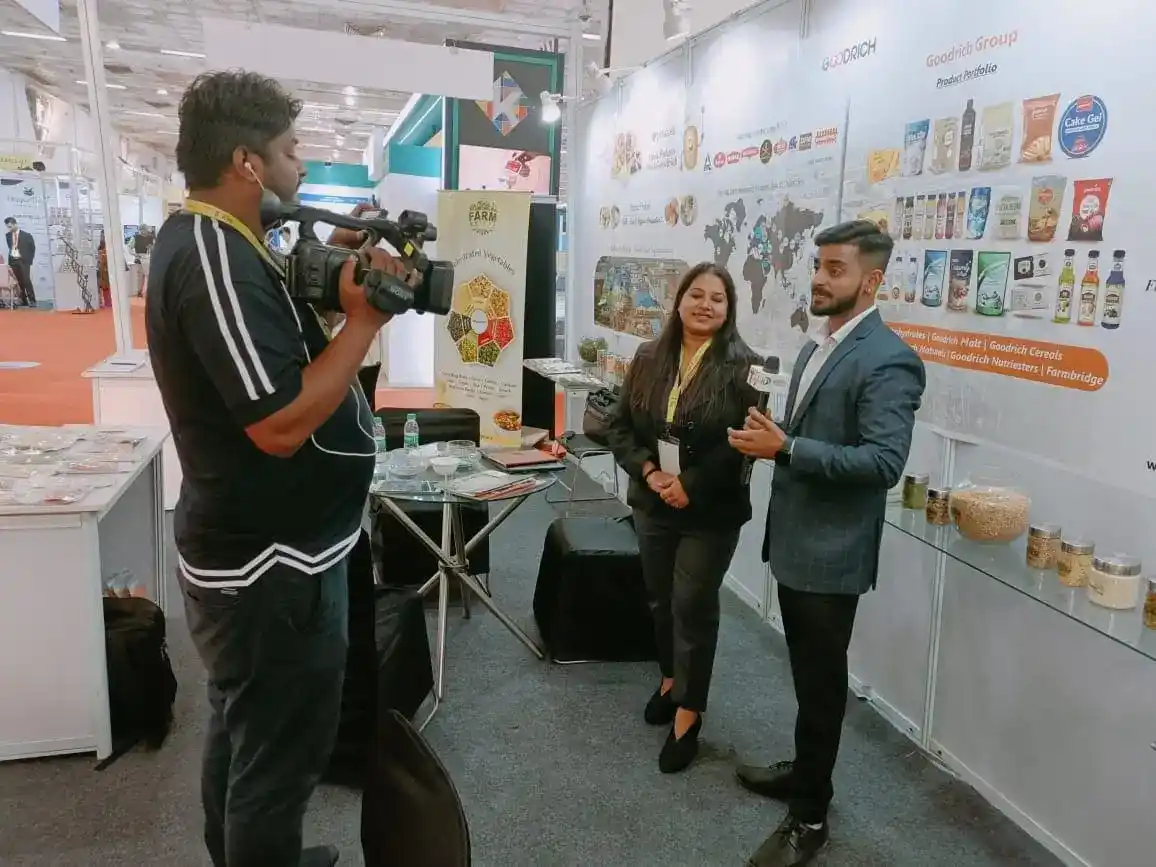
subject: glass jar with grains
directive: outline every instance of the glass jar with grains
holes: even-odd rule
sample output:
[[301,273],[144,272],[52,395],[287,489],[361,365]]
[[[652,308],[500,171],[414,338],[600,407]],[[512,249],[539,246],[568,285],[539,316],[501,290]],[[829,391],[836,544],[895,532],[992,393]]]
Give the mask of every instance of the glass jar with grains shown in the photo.
[[1058,576],[1061,583],[1069,587],[1081,587],[1086,585],[1095,547],[1092,541],[1063,539],[1061,543],[1057,566]]
[[905,509],[922,510],[926,508],[928,496],[929,475],[925,473],[911,473],[903,475],[902,504]]
[[1089,601],[1106,608],[1118,610],[1134,609],[1137,605],[1141,579],[1142,564],[1138,558],[1117,554],[1115,555],[1093,556],[1090,570],[1088,574],[1087,593]]
[[1026,554],[1026,563],[1029,568],[1039,570],[1050,570],[1056,568],[1061,546],[1061,529],[1058,525],[1043,524],[1029,526]]
[[1150,578],[1147,582],[1147,586],[1145,602],[1143,612],[1143,617],[1144,625],[1149,629],[1156,630],[1156,578]]
[[947,525],[951,522],[949,504],[951,488],[944,487],[942,488],[929,488],[927,492],[927,501],[925,514],[927,523],[934,525]]

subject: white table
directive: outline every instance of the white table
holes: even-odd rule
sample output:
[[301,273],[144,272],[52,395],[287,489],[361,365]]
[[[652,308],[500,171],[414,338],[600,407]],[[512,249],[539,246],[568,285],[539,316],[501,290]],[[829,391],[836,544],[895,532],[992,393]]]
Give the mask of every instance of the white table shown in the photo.
[[123,569],[130,570],[151,599],[166,609],[166,558],[161,449],[169,436],[166,430],[133,429],[147,438],[137,449],[138,462],[132,472],[87,479],[108,479],[112,485],[91,491],[82,501],[69,505],[0,506],[0,761],[93,751],[102,759],[112,750],[102,597],[102,578]]
[[[92,381],[94,420],[97,425],[120,427],[144,426],[162,429],[167,433],[169,424],[146,350],[135,350],[128,354],[111,356],[85,371],[82,376]],[[175,508],[181,485],[182,475],[174,443],[170,436],[164,446],[164,495],[165,509],[170,511]]]

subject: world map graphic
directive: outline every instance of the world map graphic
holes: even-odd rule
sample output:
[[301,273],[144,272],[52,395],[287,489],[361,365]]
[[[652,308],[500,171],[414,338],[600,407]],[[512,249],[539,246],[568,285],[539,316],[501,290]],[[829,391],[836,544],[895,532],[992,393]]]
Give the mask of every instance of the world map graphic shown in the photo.
[[[777,201],[778,207],[773,213],[764,212],[766,200],[759,198],[754,201],[756,215],[745,237],[746,249],[740,272],[750,291],[749,299],[751,312],[757,314],[762,311],[767,299],[768,281],[773,281],[772,289],[777,286],[797,301],[791,323],[805,332],[808,328],[805,298],[800,297],[796,287],[800,277],[796,270],[808,244],[824,221],[824,212],[799,206],[788,197]],[[712,244],[714,262],[727,269],[748,221],[747,203],[741,198],[725,204],[721,216],[707,224],[703,236]]]

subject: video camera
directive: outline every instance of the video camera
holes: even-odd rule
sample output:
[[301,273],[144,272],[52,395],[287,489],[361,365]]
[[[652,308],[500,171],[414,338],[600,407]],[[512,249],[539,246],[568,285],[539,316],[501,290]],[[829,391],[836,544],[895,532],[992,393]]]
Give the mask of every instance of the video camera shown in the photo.
[[[306,301],[327,312],[341,312],[339,285],[340,271],[352,253],[356,256],[355,281],[364,287],[369,304],[382,312],[396,315],[411,310],[442,315],[448,314],[452,301],[454,272],[451,262],[428,259],[422,251],[424,242],[437,240],[437,231],[424,213],[403,210],[397,221],[389,220],[386,210],[374,209],[355,216],[338,214],[323,209],[291,204],[283,206],[281,220],[299,222],[298,240],[288,257],[287,290],[292,297]],[[393,247],[408,270],[421,275],[421,282],[415,286],[383,271],[370,267],[367,251],[383,240]],[[360,232],[365,240],[358,250],[326,245],[319,240],[313,228],[317,222]]]

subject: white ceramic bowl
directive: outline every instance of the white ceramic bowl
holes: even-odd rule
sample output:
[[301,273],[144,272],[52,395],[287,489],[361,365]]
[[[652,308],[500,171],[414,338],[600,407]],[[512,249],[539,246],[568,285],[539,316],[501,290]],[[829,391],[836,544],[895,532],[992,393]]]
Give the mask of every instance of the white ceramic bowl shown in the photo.
[[430,466],[436,474],[448,477],[454,474],[457,470],[459,466],[459,458],[450,456],[438,456],[430,458]]

